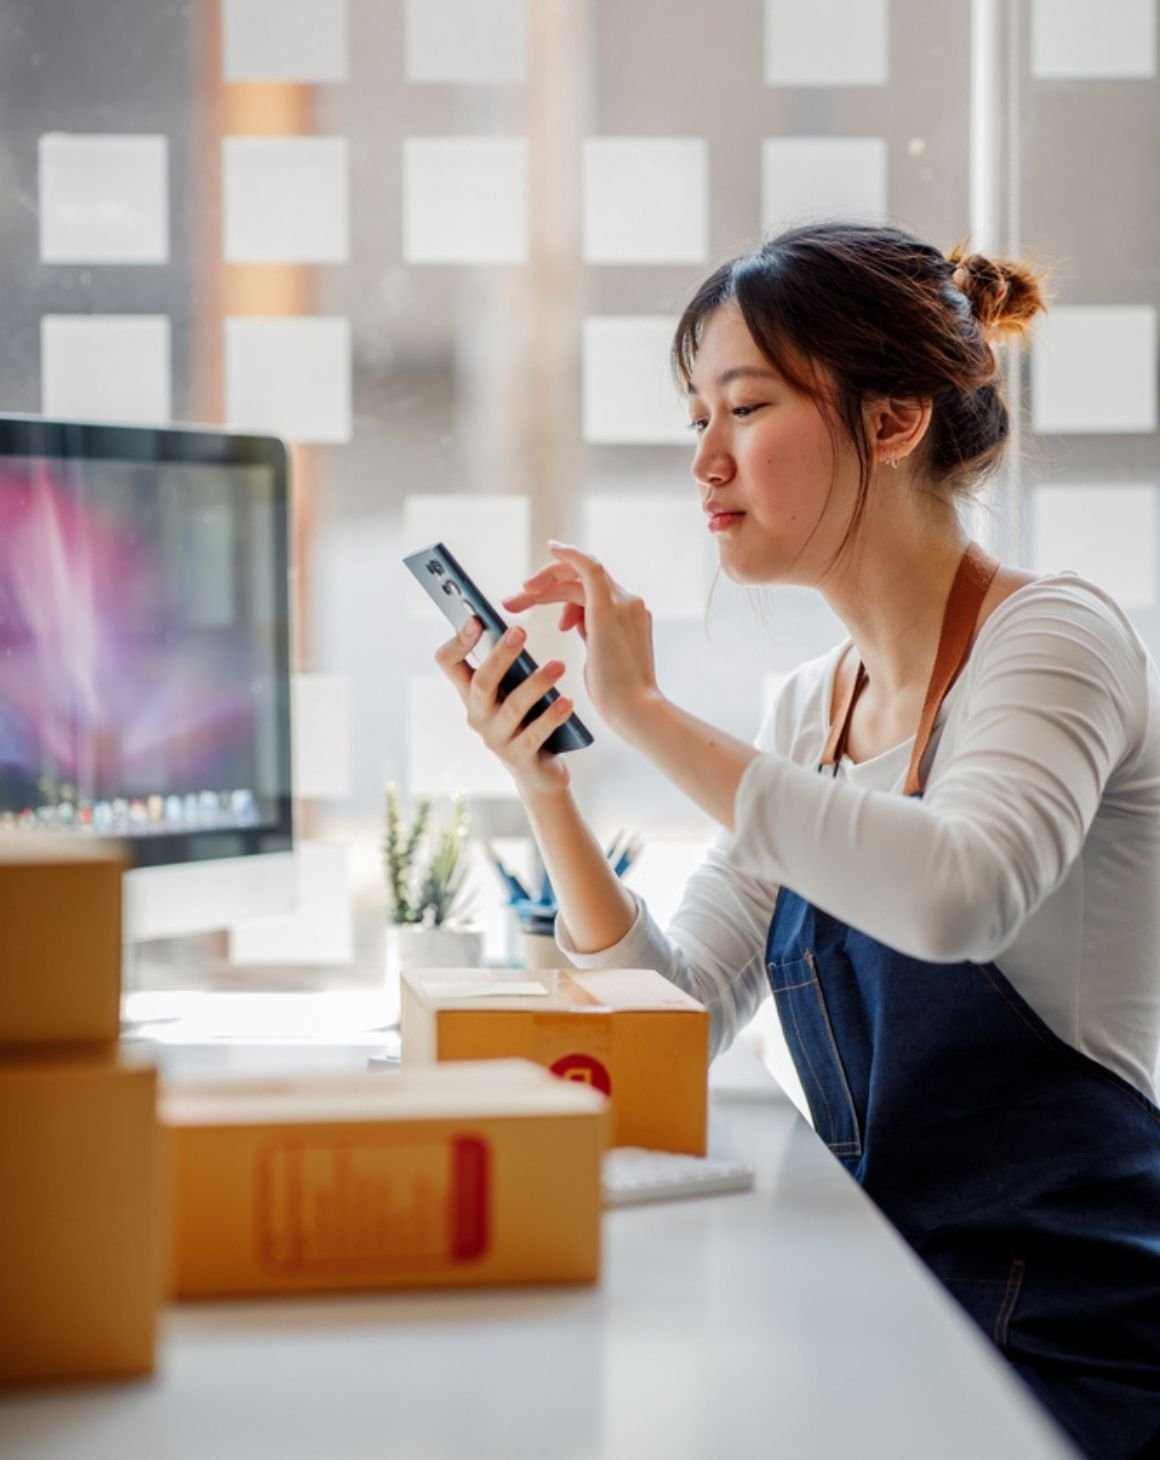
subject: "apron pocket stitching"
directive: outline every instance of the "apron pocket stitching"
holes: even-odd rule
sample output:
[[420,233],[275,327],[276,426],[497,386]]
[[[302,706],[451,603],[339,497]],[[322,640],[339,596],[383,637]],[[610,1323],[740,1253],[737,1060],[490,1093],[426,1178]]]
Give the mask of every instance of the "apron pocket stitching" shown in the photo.
[[1001,1349],[1006,1346],[1010,1321],[1021,1291],[1025,1272],[1025,1261],[1021,1257],[1013,1260],[999,1314],[996,1319],[994,1331],[994,1340]]
[[[820,1080],[809,1053],[808,1043],[803,1037],[798,1019],[795,1001],[789,1000],[787,1004],[793,1019],[798,1044],[804,1055],[815,1085],[821,1097],[828,1122],[827,1145],[832,1144],[836,1129],[833,1113],[826,1095],[824,1083]],[[795,987],[809,987],[809,982],[816,983],[816,978]]]
[[830,1044],[835,1068],[841,1081],[854,1131],[854,1141],[840,1143],[854,1148],[853,1154],[862,1154],[862,1136],[856,1109],[843,1064],[840,1057],[820,982],[817,977],[815,960],[812,951],[807,948],[804,955],[809,966],[814,972],[814,982],[824,1029]]

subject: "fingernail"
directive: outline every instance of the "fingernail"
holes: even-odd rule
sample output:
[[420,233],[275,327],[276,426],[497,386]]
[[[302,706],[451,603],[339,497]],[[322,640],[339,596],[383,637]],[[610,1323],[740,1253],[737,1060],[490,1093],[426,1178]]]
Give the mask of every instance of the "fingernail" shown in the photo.
[[513,646],[518,645],[522,640],[524,636],[523,630],[517,627],[513,627],[508,629],[505,635],[505,639],[507,643]]
[[547,667],[547,672],[552,678],[556,678],[560,676],[564,673],[565,667],[563,663],[558,661],[553,661]]
[[478,632],[478,621],[471,617],[461,628],[460,633],[465,640],[470,641],[474,639]]

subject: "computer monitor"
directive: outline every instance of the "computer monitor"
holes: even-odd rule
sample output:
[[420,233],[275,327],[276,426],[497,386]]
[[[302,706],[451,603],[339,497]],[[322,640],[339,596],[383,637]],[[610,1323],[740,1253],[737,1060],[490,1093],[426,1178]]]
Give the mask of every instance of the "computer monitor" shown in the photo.
[[291,785],[289,658],[289,514],[286,448],[278,438],[190,428],[130,427],[0,415],[0,831],[38,830],[83,837],[119,838],[126,850],[125,933],[129,941],[227,928],[243,918],[291,911],[295,902]]

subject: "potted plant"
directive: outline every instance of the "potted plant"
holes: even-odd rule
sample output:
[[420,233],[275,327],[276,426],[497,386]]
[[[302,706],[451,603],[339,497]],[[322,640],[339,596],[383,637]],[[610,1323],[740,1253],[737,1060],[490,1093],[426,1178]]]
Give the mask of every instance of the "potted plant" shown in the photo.
[[433,825],[431,799],[421,798],[409,826],[401,812],[397,787],[387,786],[383,857],[388,896],[388,918],[386,966],[388,991],[397,997],[399,972],[416,967],[477,967],[482,955],[482,931],[467,924],[471,906],[466,893],[468,818],[466,797],[459,795],[453,798],[450,818],[441,825]]

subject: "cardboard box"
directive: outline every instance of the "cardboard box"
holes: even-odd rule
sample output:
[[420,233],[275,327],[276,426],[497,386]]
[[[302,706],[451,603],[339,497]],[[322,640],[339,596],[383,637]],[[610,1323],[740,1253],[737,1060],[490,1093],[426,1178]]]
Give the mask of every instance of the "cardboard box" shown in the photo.
[[402,1059],[407,1066],[434,1061],[518,1057],[534,1060],[567,1080],[588,1083],[610,1095],[613,1106],[612,1143],[704,1155],[706,1149],[709,1016],[704,1007],[653,970],[544,971],[501,974],[481,969],[407,971],[402,976]]
[[170,1161],[171,1291],[177,1297],[533,1282],[589,1283],[598,1276],[601,1204],[601,1159],[607,1136],[607,1101],[595,1091],[565,1086],[523,1060],[421,1070],[269,1080],[184,1082],[166,1087],[160,1102]]
[[0,837],[0,925],[3,941],[3,976],[0,980],[0,1045],[115,1042],[119,1035],[122,951],[122,860],[117,850],[104,843],[89,843],[63,835],[52,837],[28,833],[13,833]]
[[80,1053],[68,1049],[4,1057],[0,1070],[0,1384],[59,1378],[97,1378],[146,1374],[154,1367],[156,1312],[162,1289],[160,1146],[156,1116],[156,1071],[127,1065],[118,1054]]

